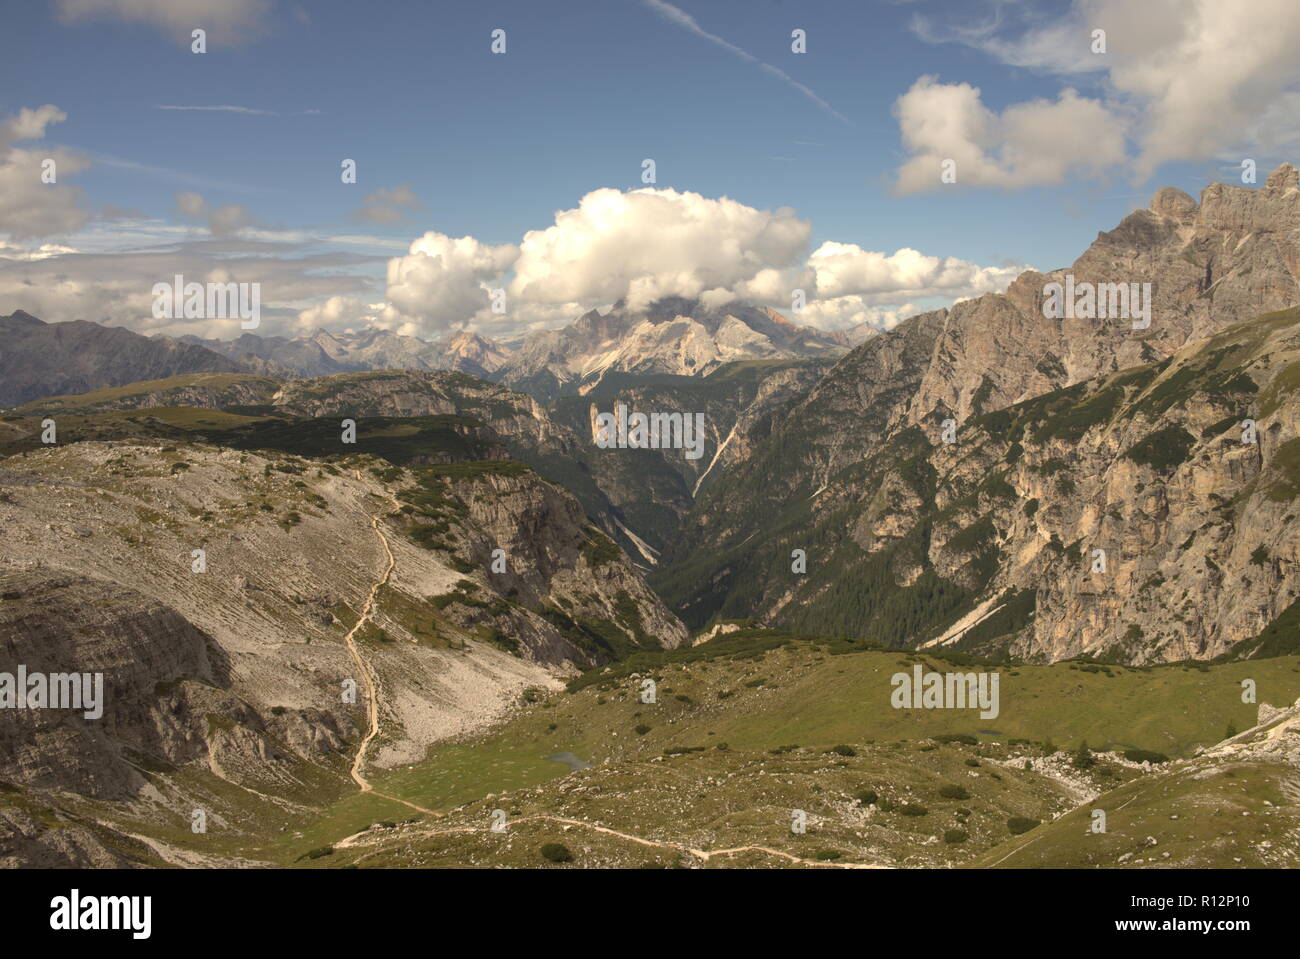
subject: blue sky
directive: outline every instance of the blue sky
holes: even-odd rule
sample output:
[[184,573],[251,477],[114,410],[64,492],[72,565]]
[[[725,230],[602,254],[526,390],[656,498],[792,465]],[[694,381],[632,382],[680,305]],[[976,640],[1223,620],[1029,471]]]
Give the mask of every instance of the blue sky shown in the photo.
[[[1126,153],[1082,174],[1021,178],[1018,172],[989,173],[984,182],[899,193],[899,170],[918,149],[904,141],[898,103],[921,77],[978,88],[978,104],[995,116],[1016,104],[1056,101],[1067,87],[1123,117],[1150,106],[1106,69],[1060,69],[1040,61],[1037,31],[1099,13],[1068,2],[831,2],[827,0],[680,0],[667,12],[651,0],[318,3],[232,0],[246,19],[210,32],[207,54],[193,55],[174,17],[133,18],[114,0],[9,4],[1,47],[0,118],[51,103],[67,117],[46,127],[44,140],[89,161],[71,180],[88,210],[133,211],[144,221],[202,231],[202,217],[178,215],[176,193],[200,193],[208,210],[234,204],[262,239],[307,233],[336,239],[297,248],[390,258],[427,230],[493,245],[516,243],[597,188],[638,189],[643,157],[657,163],[657,187],[728,198],[761,211],[789,207],[810,226],[809,251],[829,240],[889,254],[903,247],[983,266],[1064,266],[1165,183],[1197,193],[1208,181],[1234,175],[1231,155],[1217,149],[1134,168],[1144,126],[1134,125],[1106,148]],[[419,203],[391,223],[356,218],[365,195],[407,186]],[[90,220],[76,238],[44,237],[40,241],[86,251],[86,232],[113,235],[112,221]],[[383,261],[376,259],[352,267],[372,283],[361,299],[383,299]],[[338,165],[345,156],[358,162],[358,184],[341,184]],[[489,34],[495,27],[507,30],[507,54],[492,55]],[[791,30],[807,32],[807,54],[791,52]],[[175,0],[202,22],[205,0]],[[731,48],[683,25],[680,12]],[[241,111],[167,110],[162,107],[240,107]],[[914,304],[936,305],[943,297],[909,297]]]

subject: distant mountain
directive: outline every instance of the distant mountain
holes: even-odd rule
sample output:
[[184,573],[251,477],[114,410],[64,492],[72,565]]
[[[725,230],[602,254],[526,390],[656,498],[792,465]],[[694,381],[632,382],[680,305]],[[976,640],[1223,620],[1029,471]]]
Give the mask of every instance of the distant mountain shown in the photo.
[[86,320],[49,324],[20,310],[8,316],[0,316],[0,406],[8,407],[49,395],[82,393],[98,389],[192,373],[252,372],[248,366],[196,343],[181,342],[165,337],[147,337],[119,327],[107,327]]
[[441,368],[483,377],[490,378],[508,362],[511,351],[499,343],[467,330],[457,333],[437,343],[447,365]]
[[711,310],[694,300],[668,296],[640,311],[630,310],[621,302],[605,315],[593,309],[563,329],[539,331],[530,335],[497,372],[499,381],[545,400],[567,394],[584,394],[612,372],[701,376],[730,361],[760,359],[791,359],[840,355],[847,351],[848,342],[808,327],[797,326],[775,311],[738,303]]
[[505,362],[510,352],[496,342],[469,331],[460,331],[441,340],[431,342],[381,329],[370,329],[357,333],[333,333],[320,329],[310,336],[291,338],[246,334],[229,341],[183,337],[182,341],[203,346],[245,364],[249,371],[268,375],[313,377],[368,370],[396,370],[457,371],[487,378]]

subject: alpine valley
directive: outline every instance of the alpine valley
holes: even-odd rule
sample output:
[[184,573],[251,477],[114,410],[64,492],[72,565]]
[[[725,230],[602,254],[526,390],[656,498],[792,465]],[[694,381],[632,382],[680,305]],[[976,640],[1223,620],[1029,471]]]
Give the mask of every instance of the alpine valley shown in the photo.
[[[664,296],[637,310],[622,301],[510,342],[464,328],[435,343],[379,329],[223,340],[150,336],[86,321],[48,323],[18,310],[0,320],[0,671],[102,672],[106,697],[100,722],[61,710],[7,710],[0,731],[0,864],[8,866],[796,866],[1297,866],[1300,787],[1300,174],[1287,163],[1257,188],[1214,183],[1197,198],[1167,186],[1065,266],[877,331],[865,326],[827,333],[764,306]],[[997,710],[890,708],[891,676],[990,672]],[[598,443],[597,419],[619,407],[702,420],[702,451]],[[1150,325],[1076,309],[1045,317],[1045,288],[1150,283]],[[1086,836],[1091,809],[1113,809],[1105,835]],[[806,831],[790,829],[791,809],[806,813]]]

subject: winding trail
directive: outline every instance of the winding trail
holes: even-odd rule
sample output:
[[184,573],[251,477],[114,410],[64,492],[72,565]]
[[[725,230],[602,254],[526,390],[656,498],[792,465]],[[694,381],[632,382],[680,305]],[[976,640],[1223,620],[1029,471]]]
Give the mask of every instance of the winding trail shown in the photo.
[[[532,815],[513,820],[513,824],[537,821],[580,827],[628,841],[647,847],[668,849],[690,855],[704,862],[714,857],[732,855],[748,852],[756,852],[778,857],[797,864],[814,867],[848,869],[889,869],[886,865],[815,860],[803,858],[781,850],[759,845],[747,845],[714,850],[697,849],[686,844],[670,841],[649,839],[585,821],[546,815]],[[490,827],[457,827],[446,829],[421,832],[423,837],[433,837],[442,835],[487,833],[492,831]],[[371,830],[364,830],[336,843],[335,849],[350,848],[357,845],[360,838],[369,834]]]
[[[378,734],[380,729],[379,721],[378,682],[372,670],[361,656],[355,637],[362,627],[372,620],[375,606],[379,592],[390,580],[396,564],[396,559],[387,536],[381,525],[384,513],[377,513],[371,517],[371,526],[378,537],[386,555],[387,564],[382,577],[372,585],[357,621],[345,637],[347,648],[366,686],[367,706],[369,729],[359,747],[351,768],[351,777],[358,785],[362,793],[369,793],[429,815],[437,816],[441,814],[405,800],[375,790],[362,772],[368,747]],[[401,508],[395,498],[389,497],[395,507]]]

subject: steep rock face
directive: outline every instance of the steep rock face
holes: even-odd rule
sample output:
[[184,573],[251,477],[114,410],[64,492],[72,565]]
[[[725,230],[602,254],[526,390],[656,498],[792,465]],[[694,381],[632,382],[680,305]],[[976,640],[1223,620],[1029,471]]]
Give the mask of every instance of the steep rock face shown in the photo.
[[19,310],[0,320],[0,337],[5,345],[0,349],[0,406],[13,406],[44,396],[83,392],[113,386],[195,372],[243,372],[245,367],[204,347],[162,338],[145,337],[122,328],[111,328],[84,321],[48,324]]
[[28,797],[6,790],[0,792],[0,869],[19,868],[53,869],[66,868],[100,868],[117,869],[143,866],[154,867],[163,865],[144,843],[93,823],[87,823],[43,805],[31,803]]
[[[688,638],[684,627],[645,584],[618,549],[589,523],[577,501],[565,492],[526,473],[515,475],[487,472],[457,479],[451,486],[465,510],[462,520],[452,520],[456,554],[481,571],[483,585],[514,604],[506,614],[511,625],[497,624],[508,632],[545,625],[533,618],[520,616],[517,608],[552,611],[546,622],[560,630],[541,628],[537,634],[549,653],[589,663],[606,660],[615,652],[638,646],[674,648]],[[596,636],[584,636],[566,621],[597,624]],[[614,630],[615,647],[605,646],[598,634]],[[486,622],[490,619],[477,611],[462,622]],[[501,573],[494,569],[493,550],[500,550]],[[578,655],[566,643],[578,643]]]
[[[962,419],[1110,372],[1170,356],[1187,343],[1209,336],[1235,323],[1300,303],[1300,191],[1296,169],[1287,163],[1274,172],[1260,189],[1216,183],[1203,190],[1199,204],[1184,192],[1166,187],[1157,193],[1148,209],[1131,213],[1114,230],[1102,234],[1070,268],[1042,274],[1031,271],[1019,276],[1004,295],[991,294],[953,306],[926,376],[907,413],[913,423],[940,409]],[[1135,329],[1131,318],[1044,317],[1044,285],[1065,282],[1069,273],[1076,285],[1151,283],[1150,327]]]
[[[1295,380],[1300,353],[1300,316],[1291,311],[1232,328],[1165,361],[1090,384],[1083,397],[1025,431],[1024,455],[1003,477],[1023,503],[1036,499],[1040,506],[1033,519],[1011,510],[992,520],[1005,560],[986,594],[1035,595],[1033,625],[1016,633],[1009,650],[1030,659],[1053,660],[1086,653],[1134,662],[1212,658],[1259,634],[1300,595],[1300,528],[1295,501],[1300,492],[1300,442],[1297,438]],[[1257,442],[1242,442],[1251,419]],[[1102,420],[1098,411],[1113,402],[1116,410]]]
[[172,609],[137,592],[97,579],[43,569],[0,572],[0,671],[14,675],[22,664],[29,674],[102,674],[102,717],[87,719],[82,711],[70,709],[6,709],[0,727],[0,754],[6,777],[12,784],[69,790],[97,798],[123,798],[136,792],[145,781],[128,757],[144,755],[179,765],[207,753],[203,727],[180,685],[186,680],[224,689],[230,685],[228,665],[213,642]]

